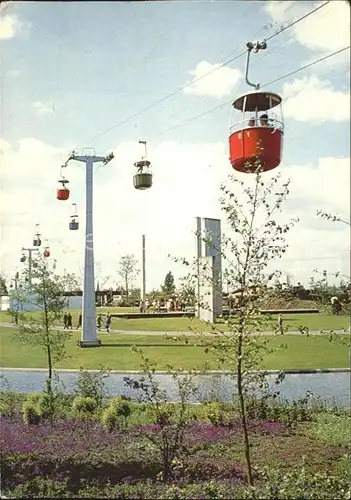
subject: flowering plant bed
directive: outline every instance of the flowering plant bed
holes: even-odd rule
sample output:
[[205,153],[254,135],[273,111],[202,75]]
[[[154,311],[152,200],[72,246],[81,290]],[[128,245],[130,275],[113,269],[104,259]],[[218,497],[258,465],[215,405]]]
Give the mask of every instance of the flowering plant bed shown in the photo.
[[[0,429],[0,445],[2,452],[2,487],[5,495],[15,497],[60,497],[171,498],[261,498],[247,495],[254,495],[252,488],[247,489],[240,421],[234,418],[221,427],[200,421],[189,423],[184,430],[184,441],[172,465],[172,474],[165,482],[162,476],[162,458],[154,440],[162,437],[162,427],[155,425],[133,425],[126,428],[107,431],[98,420],[85,421],[71,418],[62,419],[51,423],[44,421],[37,425],[25,425],[20,414],[2,417]],[[292,492],[299,480],[288,475],[301,465],[301,457],[305,456],[308,463],[305,470],[314,477],[317,473],[317,486],[303,498],[331,498],[322,495],[331,488],[346,491],[347,480],[340,472],[347,447],[331,445],[311,437],[309,433],[313,423],[305,422],[293,427],[279,421],[249,420],[249,427],[252,443],[252,454],[255,465],[255,484],[261,494],[267,486],[267,481],[279,483],[286,480],[290,485],[292,496],[277,496],[264,498],[295,498]],[[268,477],[264,472],[266,466],[273,470],[278,468],[286,479]],[[323,478],[333,477],[333,473],[337,477],[322,488]],[[333,498],[347,498],[333,490]]]

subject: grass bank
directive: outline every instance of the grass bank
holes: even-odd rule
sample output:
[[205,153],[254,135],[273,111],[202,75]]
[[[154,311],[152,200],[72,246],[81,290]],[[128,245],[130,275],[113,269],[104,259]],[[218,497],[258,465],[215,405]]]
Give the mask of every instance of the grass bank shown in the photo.
[[[82,349],[75,344],[80,335],[77,331],[73,333],[67,344],[67,352],[68,358],[58,364],[55,368],[76,369],[82,367],[86,369],[98,369],[101,364],[113,370],[140,370],[140,361],[138,356],[132,352],[132,346],[141,347],[150,360],[157,362],[157,370],[165,370],[168,363],[178,368],[190,369],[201,368],[204,362],[209,363],[211,369],[229,368],[229,365],[218,366],[212,355],[203,351],[200,347],[195,346],[200,343],[197,336],[187,338],[187,345],[182,341],[175,342],[162,336],[143,335],[99,334],[103,344],[100,348]],[[272,338],[272,346],[283,346],[279,350],[265,357],[262,369],[291,369],[344,368],[349,366],[348,347],[339,343],[329,342],[327,338],[286,335],[285,336]],[[1,327],[0,331],[1,351],[1,366],[15,368],[46,368],[46,356],[40,347],[29,346],[13,341],[12,337],[13,329]],[[342,335],[338,337],[348,339],[349,335]]]

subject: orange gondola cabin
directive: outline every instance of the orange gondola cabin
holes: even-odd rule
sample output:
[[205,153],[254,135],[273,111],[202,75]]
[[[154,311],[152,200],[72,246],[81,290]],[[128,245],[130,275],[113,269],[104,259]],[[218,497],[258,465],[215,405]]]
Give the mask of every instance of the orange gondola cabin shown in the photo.
[[230,161],[233,168],[240,172],[251,173],[259,170],[268,171],[278,167],[281,161],[284,129],[281,107],[282,98],[278,94],[270,92],[257,91],[244,94],[233,102],[233,110],[241,112],[241,119],[234,123],[230,128],[229,147]]

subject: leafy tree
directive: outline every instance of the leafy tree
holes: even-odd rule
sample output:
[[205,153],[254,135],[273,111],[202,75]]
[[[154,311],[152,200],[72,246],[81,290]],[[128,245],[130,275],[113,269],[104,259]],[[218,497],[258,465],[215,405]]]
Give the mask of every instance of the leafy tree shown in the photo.
[[[258,171],[244,182],[233,176],[231,178],[233,186],[222,184],[220,202],[232,234],[228,233],[222,236],[222,257],[224,261],[225,272],[222,280],[239,287],[236,306],[237,312],[235,317],[226,319],[229,331],[224,332],[217,324],[211,324],[213,336],[204,336],[199,332],[201,340],[200,345],[207,352],[213,353],[219,365],[228,369],[235,381],[243,434],[243,443],[249,485],[253,485],[253,472],[251,460],[251,449],[247,421],[248,403],[253,386],[268,396],[268,388],[264,371],[260,371],[265,356],[279,347],[271,347],[269,337],[263,336],[259,338],[252,333],[270,330],[277,330],[270,317],[259,315],[260,305],[277,293],[273,284],[279,273],[270,269],[273,261],[280,258],[287,250],[286,235],[296,221],[292,220],[287,224],[279,223],[278,218],[285,200],[289,192],[289,182],[279,182],[279,175],[266,182],[264,173]],[[199,297],[199,302],[202,308],[210,307]],[[204,238],[208,245],[214,245],[211,237]],[[279,374],[275,382],[280,383],[284,374]],[[195,261],[193,274],[198,278]],[[211,282],[209,275],[206,279]]]
[[[67,288],[74,287],[75,276],[67,273],[62,276],[57,274],[55,261],[51,264],[43,257],[37,258],[37,266],[32,268],[32,284],[31,291],[22,299],[28,303],[33,304],[39,309],[39,313],[34,317],[26,318],[26,324],[22,324],[13,333],[14,340],[28,345],[39,346],[45,351],[48,370],[48,390],[50,391],[53,374],[53,369],[56,364],[66,357],[65,349],[65,345],[69,337],[69,333],[64,331],[59,331],[55,328],[57,321],[61,320],[64,310],[67,306],[67,298],[63,295]],[[29,273],[27,269],[25,276]]]
[[8,295],[8,290],[6,284],[6,278],[2,275],[0,275],[0,297]]
[[162,290],[165,294],[170,295],[174,294],[175,290],[174,276],[173,275],[171,271],[169,271],[166,275],[164,280],[164,284],[162,285],[161,286]]
[[[335,295],[338,296],[343,304],[349,306],[351,299],[351,283],[350,276],[344,276],[338,271],[334,273],[329,273],[326,269],[322,272],[315,268],[314,272],[317,273],[322,274],[323,277],[319,280],[311,279],[311,286],[316,299],[324,306],[329,305],[331,297]],[[327,220],[333,223],[341,223],[351,227],[351,221],[343,219],[339,216],[340,215],[328,213],[318,208],[317,214],[321,219]],[[328,287],[328,276],[338,277],[343,278],[338,287]]]
[[137,269],[138,260],[136,258],[133,254],[127,254],[122,256],[119,263],[119,267],[118,272],[119,276],[123,279],[125,288],[125,292],[127,301],[128,301],[130,288],[133,282],[139,273],[139,269]]
[[182,303],[187,306],[194,306],[196,303],[196,281],[193,276],[186,276],[180,279],[180,286],[178,290],[178,295]]
[[129,296],[130,302],[134,304],[135,303],[140,301],[141,297],[141,289],[139,288],[134,288],[134,287],[129,290]]

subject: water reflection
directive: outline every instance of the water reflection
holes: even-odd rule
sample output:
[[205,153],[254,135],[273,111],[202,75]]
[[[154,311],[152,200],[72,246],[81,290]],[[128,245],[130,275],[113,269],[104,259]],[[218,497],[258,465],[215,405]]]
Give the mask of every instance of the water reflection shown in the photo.
[[[333,372],[331,373],[287,374],[279,387],[281,398],[292,401],[303,397],[308,391],[330,403],[334,402],[340,407],[350,407],[350,372]],[[43,371],[22,371],[2,370],[0,390],[10,390],[18,392],[41,392],[45,384],[47,372]],[[195,401],[203,401],[211,397],[215,397],[224,402],[231,401],[235,392],[235,381],[222,374],[209,374],[207,375],[198,375],[195,380],[200,390]],[[124,385],[124,377],[128,376],[137,380],[141,378],[139,374],[128,374],[112,373],[105,380],[106,391],[111,395],[119,395],[123,394],[135,400],[139,397],[138,392]],[[158,374],[154,376],[160,384],[160,388],[166,389],[169,401],[178,401],[177,389],[174,381],[168,374]],[[59,372],[59,380],[68,393],[72,392],[77,378],[78,372]],[[267,375],[267,381],[270,387],[274,387],[275,375]]]

